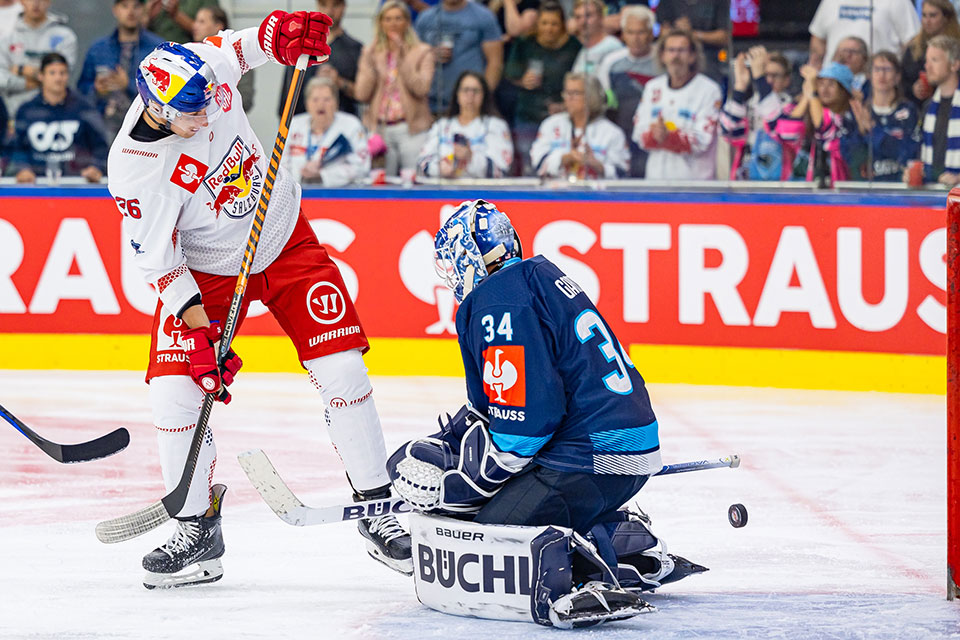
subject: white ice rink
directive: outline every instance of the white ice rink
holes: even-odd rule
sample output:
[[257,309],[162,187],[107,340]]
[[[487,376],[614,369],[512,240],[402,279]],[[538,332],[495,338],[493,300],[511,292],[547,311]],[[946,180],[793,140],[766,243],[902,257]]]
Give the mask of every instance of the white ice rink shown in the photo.
[[[346,502],[350,496],[342,468],[325,433],[319,399],[304,376],[240,374],[230,407],[216,406],[211,420],[219,451],[216,479],[230,487],[224,502],[225,578],[205,587],[151,592],[141,587],[140,557],[168,538],[170,525],[128,542],[107,546],[95,540],[94,523],[144,507],[163,496],[145,385],[139,373],[0,371],[0,402],[42,435],[61,442],[85,441],[123,425],[131,431],[131,446],[111,459],[63,466],[48,458],[5,422],[0,427],[0,639],[165,638],[180,640],[252,638],[327,638],[472,640],[588,637],[606,640],[694,638],[865,638],[914,639],[960,637],[960,602],[946,602],[945,399],[938,396],[650,385],[660,425],[663,459],[668,463],[740,453],[744,462],[739,470],[722,469],[651,479],[638,498],[672,551],[711,568],[708,573],[683,580],[647,597],[659,612],[590,630],[564,632],[524,624],[451,617],[425,609],[416,600],[412,581],[370,560],[352,523],[299,528],[282,523],[264,504],[239,469],[235,455],[250,448],[263,448],[299,497],[312,506]],[[390,452],[411,437],[431,432],[440,410],[455,411],[465,398],[462,383],[454,379],[374,378],[375,394]],[[727,523],[727,506],[738,501],[749,509],[748,526],[736,530]]]

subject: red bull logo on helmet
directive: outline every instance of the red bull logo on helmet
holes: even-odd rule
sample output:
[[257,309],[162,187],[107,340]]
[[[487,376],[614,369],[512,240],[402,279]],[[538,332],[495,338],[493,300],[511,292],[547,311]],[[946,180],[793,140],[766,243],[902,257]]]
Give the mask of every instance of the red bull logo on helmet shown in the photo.
[[149,59],[143,70],[147,79],[152,85],[157,95],[162,99],[165,104],[174,98],[186,84],[189,79],[181,76],[177,71],[166,68],[162,61],[158,59]]

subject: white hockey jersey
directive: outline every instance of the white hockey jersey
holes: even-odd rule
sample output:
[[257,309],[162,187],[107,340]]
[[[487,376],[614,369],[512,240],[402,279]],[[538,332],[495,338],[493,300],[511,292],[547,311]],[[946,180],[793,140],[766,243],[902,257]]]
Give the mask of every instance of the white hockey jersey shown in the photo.
[[[200,290],[187,268],[218,275],[238,275],[254,215],[267,173],[271,149],[265,149],[253,131],[242,106],[237,83],[244,73],[268,60],[258,44],[256,27],[235,32],[225,30],[203,42],[185,44],[211,66],[220,85],[216,98],[221,111],[220,116],[188,140],[172,135],[154,142],[138,142],[128,135],[144,110],[141,99],[133,101],[108,157],[108,188],[122,214],[124,242],[135,254],[134,260],[170,312],[179,313]],[[281,166],[277,175],[251,272],[263,271],[279,254],[291,234],[299,214],[300,187]]]
[[433,124],[418,158],[417,165],[421,174],[432,177],[440,177],[440,161],[443,157],[453,162],[455,137],[462,136],[469,145],[471,152],[471,160],[457,177],[486,178],[501,177],[508,174],[513,161],[513,145],[508,126],[502,119],[490,116],[481,116],[464,125],[460,123],[457,117],[449,118],[442,118]]
[[298,182],[302,182],[301,172],[307,162],[322,159],[320,178],[324,186],[337,187],[360,182],[368,177],[371,165],[366,131],[360,120],[351,114],[338,111],[328,129],[322,135],[314,134],[310,127],[311,116],[307,113],[298,114],[292,118],[285,150],[281,164]]
[[[664,74],[649,81],[646,85],[634,118],[633,140],[649,154],[646,166],[646,178],[657,180],[712,180],[716,178],[716,151],[717,125],[722,98],[719,86],[705,75],[698,74],[680,89],[670,89],[668,76]],[[661,114],[669,132],[667,139],[658,144],[649,133],[650,127]]]
[[561,177],[566,175],[561,163],[563,156],[574,148],[584,151],[588,145],[597,159],[603,164],[604,170],[603,175],[595,177],[610,179],[622,177],[626,174],[630,159],[625,135],[621,129],[604,117],[599,117],[588,123],[585,130],[575,129],[568,113],[564,112],[547,117],[541,124],[530,151],[531,161],[538,176]]

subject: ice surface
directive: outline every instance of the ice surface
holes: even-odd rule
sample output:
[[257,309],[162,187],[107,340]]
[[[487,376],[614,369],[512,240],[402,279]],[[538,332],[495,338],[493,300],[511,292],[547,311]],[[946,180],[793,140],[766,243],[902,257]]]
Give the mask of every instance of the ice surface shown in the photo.
[[[592,630],[561,632],[526,624],[458,618],[427,610],[418,603],[410,580],[369,559],[352,523],[299,528],[283,524],[258,497],[237,465],[237,453],[262,447],[300,498],[314,506],[347,502],[349,493],[341,465],[326,436],[319,399],[303,376],[242,374],[234,385],[234,403],[215,407],[211,421],[220,451],[216,479],[229,485],[224,507],[225,577],[207,587],[151,592],[141,587],[140,557],[169,537],[169,525],[129,542],[104,546],[93,537],[96,522],[146,506],[163,496],[145,385],[139,372],[0,372],[0,402],[42,435],[65,443],[88,440],[124,424],[131,431],[131,447],[113,458],[75,466],[55,463],[4,422],[0,424],[4,454],[0,472],[0,638],[167,638],[181,640],[230,638],[504,639],[559,638],[558,634],[614,640],[641,638],[880,638],[903,639],[960,637],[960,602],[945,601],[945,401],[939,396],[650,385],[666,463],[740,453],[743,466],[653,479],[640,494],[640,502],[673,552],[710,567],[712,571],[669,586],[648,598],[659,612]],[[439,411],[455,411],[464,399],[463,383],[456,379],[376,378],[373,383],[389,450],[432,429]],[[727,523],[726,508],[737,501],[749,509],[748,526],[736,530]]]

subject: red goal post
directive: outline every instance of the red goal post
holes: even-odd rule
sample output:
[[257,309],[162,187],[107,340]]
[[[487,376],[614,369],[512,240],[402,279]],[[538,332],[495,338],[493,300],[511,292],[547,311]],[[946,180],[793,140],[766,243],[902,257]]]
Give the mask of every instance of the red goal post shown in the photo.
[[960,186],[951,190],[947,199],[947,241],[946,256],[947,278],[947,515],[947,597],[951,601],[960,596],[959,582],[960,578],[960,316],[960,246]]

